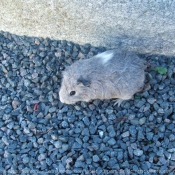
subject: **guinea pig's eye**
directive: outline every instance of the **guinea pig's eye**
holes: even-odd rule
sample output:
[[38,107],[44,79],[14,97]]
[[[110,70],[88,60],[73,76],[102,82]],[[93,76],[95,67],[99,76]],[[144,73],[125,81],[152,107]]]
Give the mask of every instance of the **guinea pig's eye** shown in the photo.
[[75,91],[71,91],[70,93],[70,97],[71,96],[75,95]]

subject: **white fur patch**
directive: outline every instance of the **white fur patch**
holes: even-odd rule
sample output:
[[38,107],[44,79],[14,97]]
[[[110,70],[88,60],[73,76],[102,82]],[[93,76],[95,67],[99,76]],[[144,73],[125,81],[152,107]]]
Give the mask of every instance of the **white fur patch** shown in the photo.
[[98,54],[97,57],[100,57],[102,60],[103,65],[104,64],[108,62],[111,58],[112,60],[113,54],[114,53],[100,53],[102,54]]

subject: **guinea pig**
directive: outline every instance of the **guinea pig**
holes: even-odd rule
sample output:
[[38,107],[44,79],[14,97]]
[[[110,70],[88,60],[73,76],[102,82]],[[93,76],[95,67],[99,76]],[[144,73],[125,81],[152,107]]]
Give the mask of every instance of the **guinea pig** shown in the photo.
[[88,102],[95,99],[101,99],[99,100],[110,99],[118,99],[115,104],[120,105],[123,100],[127,100],[131,99],[133,95],[137,92],[139,92],[144,85],[145,75],[144,71],[145,67],[144,61],[135,54],[131,52],[127,52],[122,50],[109,50],[102,53],[96,55],[89,59],[80,60],[72,64],[71,66],[67,67],[63,73],[63,77],[59,93],[60,101],[67,104],[73,104],[79,101],[83,101]]

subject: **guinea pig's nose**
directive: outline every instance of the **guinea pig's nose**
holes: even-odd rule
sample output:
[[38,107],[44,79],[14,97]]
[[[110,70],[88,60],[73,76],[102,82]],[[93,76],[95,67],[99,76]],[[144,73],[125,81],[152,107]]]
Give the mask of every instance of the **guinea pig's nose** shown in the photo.
[[61,96],[59,96],[60,102],[63,103],[64,103],[64,101]]
[[59,99],[61,103],[64,103],[64,101],[61,95],[60,94],[59,92]]

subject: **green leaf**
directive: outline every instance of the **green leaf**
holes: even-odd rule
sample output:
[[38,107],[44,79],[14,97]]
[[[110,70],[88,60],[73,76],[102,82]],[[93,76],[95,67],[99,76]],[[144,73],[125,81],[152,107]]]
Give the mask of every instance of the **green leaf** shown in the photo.
[[162,75],[166,74],[168,70],[166,69],[168,68],[162,67],[156,67],[152,69]]
[[149,145],[153,143],[152,141],[148,141],[147,144]]
[[135,99],[141,99],[141,97],[137,95],[135,95]]

